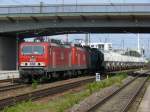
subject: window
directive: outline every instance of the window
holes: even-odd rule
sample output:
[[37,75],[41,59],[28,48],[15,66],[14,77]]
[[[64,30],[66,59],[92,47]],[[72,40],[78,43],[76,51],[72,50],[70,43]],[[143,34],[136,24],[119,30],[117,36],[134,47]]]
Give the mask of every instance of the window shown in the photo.
[[24,46],[22,49],[22,53],[25,55],[32,54],[36,54],[40,55],[44,53],[44,47],[42,46]]
[[91,45],[91,47],[94,47],[94,45]]
[[26,46],[22,48],[22,53],[25,54],[32,54],[32,47],[30,46]]
[[41,46],[33,46],[33,54],[40,54],[40,55],[44,53],[44,48]]
[[100,50],[104,50],[104,45],[99,44],[98,47]]

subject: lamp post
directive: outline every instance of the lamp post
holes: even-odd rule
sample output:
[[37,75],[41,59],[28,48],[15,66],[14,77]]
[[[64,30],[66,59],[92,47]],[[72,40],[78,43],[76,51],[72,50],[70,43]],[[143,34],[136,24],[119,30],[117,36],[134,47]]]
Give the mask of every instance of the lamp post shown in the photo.
[[139,33],[137,34],[138,40],[138,51],[140,54],[140,40]]

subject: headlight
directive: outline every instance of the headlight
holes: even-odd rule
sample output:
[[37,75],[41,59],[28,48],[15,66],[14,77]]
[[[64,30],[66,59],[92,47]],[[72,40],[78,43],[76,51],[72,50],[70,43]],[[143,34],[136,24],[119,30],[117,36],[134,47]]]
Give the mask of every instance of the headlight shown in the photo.
[[45,66],[45,63],[44,62],[40,62],[39,61],[38,66]]

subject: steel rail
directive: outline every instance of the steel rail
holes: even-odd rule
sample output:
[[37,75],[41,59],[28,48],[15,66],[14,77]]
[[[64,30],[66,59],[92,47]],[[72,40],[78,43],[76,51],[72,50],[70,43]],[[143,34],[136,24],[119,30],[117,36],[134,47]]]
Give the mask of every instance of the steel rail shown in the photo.
[[[101,101],[97,103],[92,106],[88,109],[87,108],[87,112],[91,112],[95,111],[98,107],[106,102],[111,98],[122,90],[130,84],[135,81],[138,77],[143,75],[149,72],[150,71],[143,73],[138,75],[133,79],[118,89],[109,95],[105,97],[101,100],[99,100]],[[126,112],[126,109],[128,109],[128,108],[130,104],[130,102],[128,105],[125,106],[127,107],[121,110],[124,110],[120,112]],[[141,84],[144,85],[147,80],[145,80],[144,83]],[[149,77],[145,78],[148,79],[148,78]],[[135,98],[134,95],[133,98]],[[133,101],[132,99],[131,101]],[[141,88],[142,88],[142,87],[141,86]]]
[[89,78],[73,82],[66,84],[61,85],[54,87],[52,87],[44,89],[38,90],[31,92],[26,93],[15,96],[12,96],[4,99],[0,99],[0,108],[1,110],[5,108],[5,107],[12,106],[19,102],[30,100],[36,100],[40,98],[45,97],[49,95],[52,95],[60,93],[68,90],[71,89],[81,86],[83,84],[84,84],[94,81],[95,77],[91,77]]
[[136,97],[141,91],[145,84],[149,78],[148,76],[144,81],[145,82],[141,83],[142,84],[138,87],[140,88],[137,88],[135,92],[131,97],[128,103],[127,102],[127,106],[126,104],[123,109],[122,108],[121,112],[127,112],[127,111],[130,107],[132,102],[134,101]]
[[3,86],[0,87],[0,92],[3,92],[8,91],[13,89],[17,89],[28,86],[29,85],[23,84],[15,83],[17,84],[14,84]]

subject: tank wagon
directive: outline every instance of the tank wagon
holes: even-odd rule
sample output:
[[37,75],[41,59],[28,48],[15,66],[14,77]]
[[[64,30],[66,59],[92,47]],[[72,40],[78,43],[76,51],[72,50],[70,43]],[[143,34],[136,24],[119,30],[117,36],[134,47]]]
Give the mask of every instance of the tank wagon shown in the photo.
[[147,60],[143,57],[137,57],[124,55],[117,53],[109,51],[105,51],[103,52],[104,54],[104,62],[105,70],[108,71],[112,71],[125,70],[130,69],[141,68],[145,66],[147,62]]
[[48,78],[59,77],[69,76],[70,77],[76,76],[80,74],[85,74],[91,72],[91,73],[98,72],[114,71],[119,70],[142,67],[144,66],[146,61],[144,58],[140,57],[123,56],[112,52],[102,52],[95,48],[90,48],[90,47],[73,44],[62,44],[61,42],[52,40],[48,42],[24,42],[20,44],[19,49],[19,58],[18,62],[20,75],[24,82],[27,82],[32,80],[33,79],[41,79],[44,77]]

